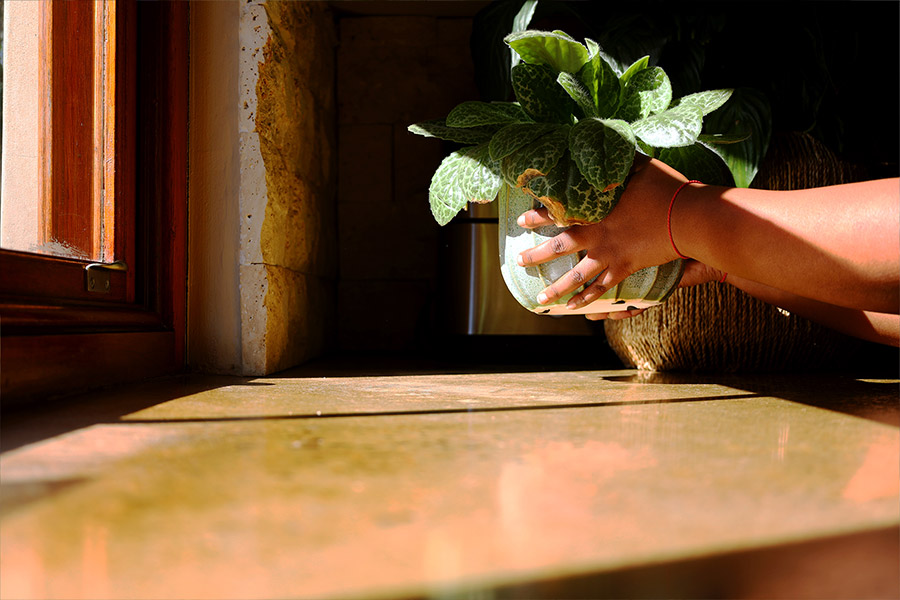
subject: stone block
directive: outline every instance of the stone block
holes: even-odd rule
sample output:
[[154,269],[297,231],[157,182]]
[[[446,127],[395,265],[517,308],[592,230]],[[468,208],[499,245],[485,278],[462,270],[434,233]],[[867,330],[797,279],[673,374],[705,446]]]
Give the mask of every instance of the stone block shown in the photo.
[[334,50],[337,42],[332,13],[327,2],[269,1],[264,5],[269,24],[275,36],[279,39],[280,59],[290,61],[295,64],[291,70],[298,75],[295,85],[312,82],[310,89],[320,106],[332,106],[334,90],[333,85],[323,85],[322,82],[333,80],[334,68]]
[[373,204],[347,204],[339,206],[339,244],[340,274],[342,279],[376,280],[421,279],[437,278],[437,245],[440,233],[439,226],[434,222],[427,204],[415,207],[406,207],[395,204],[381,206]]
[[247,265],[241,267],[242,331],[241,330],[243,375],[264,375],[294,366],[322,353],[334,329],[334,285],[326,279],[271,265]]
[[[260,210],[243,212],[242,219],[250,222],[242,228],[250,240],[247,262],[260,262],[304,273],[334,276],[336,270],[334,212],[335,194],[334,108],[324,103],[333,101],[333,97],[316,92],[319,88],[333,88],[333,54],[334,36],[328,10],[307,3],[269,2],[265,4],[265,14],[272,31],[263,47],[255,90],[257,95],[256,129],[259,141],[259,152],[265,167],[265,206],[262,225],[252,223]],[[253,242],[249,237],[255,230],[259,226],[259,242]],[[259,258],[254,253],[254,243],[260,247]]]
[[337,271],[335,214],[336,186],[336,137],[334,123],[334,48],[336,37],[327,3],[249,2],[241,5],[240,114],[240,258],[241,358],[245,375],[262,375],[296,365],[320,353],[325,342],[336,297],[333,280]]
[[377,125],[359,124],[361,125],[340,125],[338,135],[338,197],[340,203],[375,203],[381,205],[391,202],[392,192],[392,126],[377,124]]
[[420,120],[443,117],[458,102],[478,98],[473,82],[469,42],[471,23],[469,19],[439,19],[432,17],[411,17],[395,16],[343,18],[340,23],[340,41],[337,65],[338,114],[341,123],[401,123],[405,125]]
[[266,299],[268,291],[268,270],[265,265],[258,264],[240,265],[240,293],[241,329],[240,333],[241,349],[242,374],[265,374],[267,364],[266,351],[268,317],[266,306]]
[[240,174],[239,197],[240,247],[240,264],[244,265],[263,262],[262,243],[262,230],[268,200],[265,165],[260,151],[258,134],[254,132],[240,132]]
[[451,47],[456,51],[468,52],[469,48],[469,43],[472,32],[473,21],[469,18],[438,18],[437,23],[437,36],[435,42],[435,47]]
[[334,164],[333,147],[335,143],[333,99],[333,91],[322,93],[322,89],[334,90],[333,44],[315,40],[329,35],[318,31],[319,20],[326,14],[306,3],[270,2],[265,5],[273,30],[263,49],[256,85],[257,104],[256,129],[260,136],[264,159],[271,163],[270,173],[293,172],[314,185],[326,185],[333,177]]
[[268,292],[266,298],[266,313],[268,321],[266,331],[266,373],[276,372],[301,363],[321,353],[325,336],[324,295],[319,279],[281,267],[267,266]]
[[318,155],[318,174],[317,185],[336,189],[337,171],[337,137],[334,105],[326,106],[317,105],[317,111],[315,119],[316,148]]
[[338,59],[338,110],[340,123],[391,123],[409,120],[416,107],[423,102],[427,104],[437,91],[437,85],[429,70],[430,59],[428,45],[436,37],[436,19],[428,17],[362,17],[341,20]]
[[238,80],[241,117],[239,123],[240,132],[254,132],[258,99],[256,87],[258,76],[258,65],[263,59],[263,49],[272,32],[266,15],[265,2],[257,0],[240,3],[239,56],[239,75]]
[[343,351],[410,351],[421,344],[423,336],[432,329],[429,322],[432,314],[434,301],[431,287],[427,281],[359,281],[341,280],[338,289],[338,348]]

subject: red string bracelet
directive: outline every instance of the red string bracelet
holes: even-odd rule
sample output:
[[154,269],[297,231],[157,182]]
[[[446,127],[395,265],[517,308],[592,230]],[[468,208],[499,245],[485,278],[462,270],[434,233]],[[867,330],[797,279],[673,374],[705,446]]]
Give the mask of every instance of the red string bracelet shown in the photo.
[[669,205],[667,216],[667,225],[668,233],[671,244],[677,255],[679,257],[683,259],[690,259],[680,252],[675,244],[673,237],[671,226],[671,219],[672,211],[676,198],[683,188],[692,183],[703,183],[697,180],[689,180],[680,185],[673,195]]
[[727,272],[723,272],[722,278],[719,281],[719,283],[723,283],[725,282],[728,275],[728,273]]

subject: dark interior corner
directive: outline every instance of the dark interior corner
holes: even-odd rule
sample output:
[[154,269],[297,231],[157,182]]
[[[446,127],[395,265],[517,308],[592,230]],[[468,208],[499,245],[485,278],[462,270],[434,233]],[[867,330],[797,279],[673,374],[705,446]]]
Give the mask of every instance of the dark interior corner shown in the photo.
[[[429,212],[427,199],[430,176],[450,147],[406,132],[408,124],[444,115],[459,102],[486,97],[478,62],[473,62],[474,37],[485,33],[479,19],[490,2],[339,2],[334,4],[338,36],[337,82],[338,124],[338,331],[330,346],[337,353],[477,354],[491,348],[559,346],[565,351],[544,354],[568,363],[596,359],[572,348],[599,348],[602,366],[621,364],[605,342],[602,326],[575,333],[547,321],[528,335],[505,336],[506,317],[490,316],[500,335],[464,326],[475,309],[459,289],[468,289],[475,274],[468,272],[471,240],[459,231],[465,227],[478,228],[479,215],[463,214],[446,227],[436,226]],[[533,28],[566,30],[576,37],[591,37],[626,58],[650,53],[669,72],[677,95],[717,87],[754,87],[772,102],[773,130],[809,132],[845,161],[862,167],[868,178],[897,175],[898,85],[894,73],[898,72],[897,3],[810,3],[802,10],[783,11],[773,20],[770,11],[747,3],[690,3],[674,6],[659,2],[611,6],[607,3],[541,1],[532,23]],[[889,370],[896,366],[897,354],[892,350],[868,345],[863,355],[847,356],[847,364],[878,364]],[[509,314],[525,311],[514,304]],[[543,337],[564,339],[547,344]]]

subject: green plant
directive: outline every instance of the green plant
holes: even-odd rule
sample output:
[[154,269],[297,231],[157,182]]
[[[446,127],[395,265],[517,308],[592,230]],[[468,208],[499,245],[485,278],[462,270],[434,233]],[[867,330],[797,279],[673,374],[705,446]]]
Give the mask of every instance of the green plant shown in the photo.
[[411,132],[465,145],[449,155],[436,170],[428,192],[432,213],[439,224],[446,224],[470,202],[483,203],[494,201],[503,183],[520,188],[545,206],[559,227],[600,221],[613,209],[625,187],[637,151],[659,159],[692,178],[711,183],[732,183],[728,165],[716,151],[717,144],[737,142],[747,136],[721,136],[701,134],[704,117],[727,102],[732,90],[711,90],[673,99],[671,83],[662,68],[650,65],[646,56],[623,69],[589,38],[582,44],[563,32],[526,31],[514,32],[503,39],[521,60],[511,68],[510,78],[516,102],[464,102],[453,109],[445,119],[422,122],[408,127]]

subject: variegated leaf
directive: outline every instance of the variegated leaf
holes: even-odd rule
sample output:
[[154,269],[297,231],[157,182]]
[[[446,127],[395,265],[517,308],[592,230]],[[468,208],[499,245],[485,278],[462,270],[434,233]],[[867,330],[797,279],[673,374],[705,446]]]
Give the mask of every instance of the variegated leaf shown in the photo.
[[772,130],[772,113],[768,98],[761,91],[745,88],[739,88],[722,108],[709,115],[704,124],[708,131],[729,134],[745,134],[749,131],[751,135],[742,141],[732,144],[715,144],[711,148],[725,160],[733,174],[736,187],[748,187],[756,176],[760,162],[766,154]]
[[563,89],[557,84],[555,72],[549,67],[545,65],[536,65],[522,63],[513,68],[511,74],[511,82],[517,99],[523,110],[536,121],[556,123],[567,123],[573,107],[573,101]]
[[408,127],[409,132],[427,137],[433,137],[463,144],[478,144],[490,140],[494,133],[498,131],[499,126],[495,125],[466,128],[448,127],[444,119],[419,122]]
[[526,63],[541,65],[548,65],[558,72],[577,72],[588,59],[588,51],[585,46],[569,37],[558,33],[531,30],[509,34],[504,40]]
[[620,76],[621,85],[625,86],[635,74],[648,68],[649,62],[649,56],[644,56],[633,63],[624,70]]
[[490,158],[487,142],[476,146],[468,147],[452,153],[445,158],[434,174],[429,189],[429,200],[434,218],[441,225],[445,225],[470,202],[490,202],[496,197],[501,183],[498,163]]
[[604,118],[612,117],[615,113],[619,103],[621,94],[621,84],[619,78],[610,64],[599,51],[590,59],[578,73],[578,78],[587,89],[592,98],[595,109],[593,116]]
[[674,102],[672,106],[681,106],[690,105],[699,107],[704,117],[725,104],[733,93],[733,89],[720,89],[700,92],[688,95],[681,98]]
[[635,135],[628,124],[620,120],[603,120],[594,118],[582,120],[574,126],[569,137],[569,148],[572,158],[585,178],[595,187],[602,191],[607,191],[623,184],[631,169],[635,152]]
[[659,153],[659,160],[672,167],[690,179],[698,180],[713,185],[734,186],[734,181],[728,166],[722,158],[703,144],[699,142],[688,146],[673,148],[662,148]]
[[616,117],[632,122],[663,111],[668,107],[672,99],[672,88],[668,77],[660,67],[654,67],[639,71],[629,78],[623,90],[621,103],[617,112]]
[[545,176],[530,172],[523,178],[523,189],[546,206],[551,217],[558,226],[564,226],[595,223],[603,219],[611,212],[621,196],[623,190],[622,185],[607,192],[600,191],[585,179],[570,156],[565,155],[549,174]]
[[695,106],[688,105],[674,108],[642,119],[631,124],[636,136],[652,147],[663,148],[687,146],[696,142],[702,128],[703,120],[701,109]]
[[557,81],[561,87],[581,109],[584,115],[588,117],[593,117],[597,116],[597,112],[593,97],[586,87],[581,82],[577,76],[570,73],[562,72],[557,76]]
[[562,126],[552,132],[540,137],[507,156],[501,162],[501,172],[505,181],[511,185],[516,185],[520,176],[530,169],[545,174],[550,172],[556,165],[561,157],[567,150],[570,126]]
[[490,154],[492,159],[499,160],[514,152],[523,146],[532,142],[538,138],[559,128],[558,124],[538,123],[514,123],[504,127],[495,133],[489,143]]
[[451,127],[468,128],[489,125],[505,124],[530,120],[526,114],[518,104],[506,102],[494,102],[466,101],[455,107],[446,118],[446,125]]
[[[519,10],[514,17],[512,25],[511,32],[517,32],[527,30],[528,26],[532,19],[539,0],[525,0]],[[514,52],[510,52],[511,63],[510,68],[515,67],[520,61],[520,57]]]

